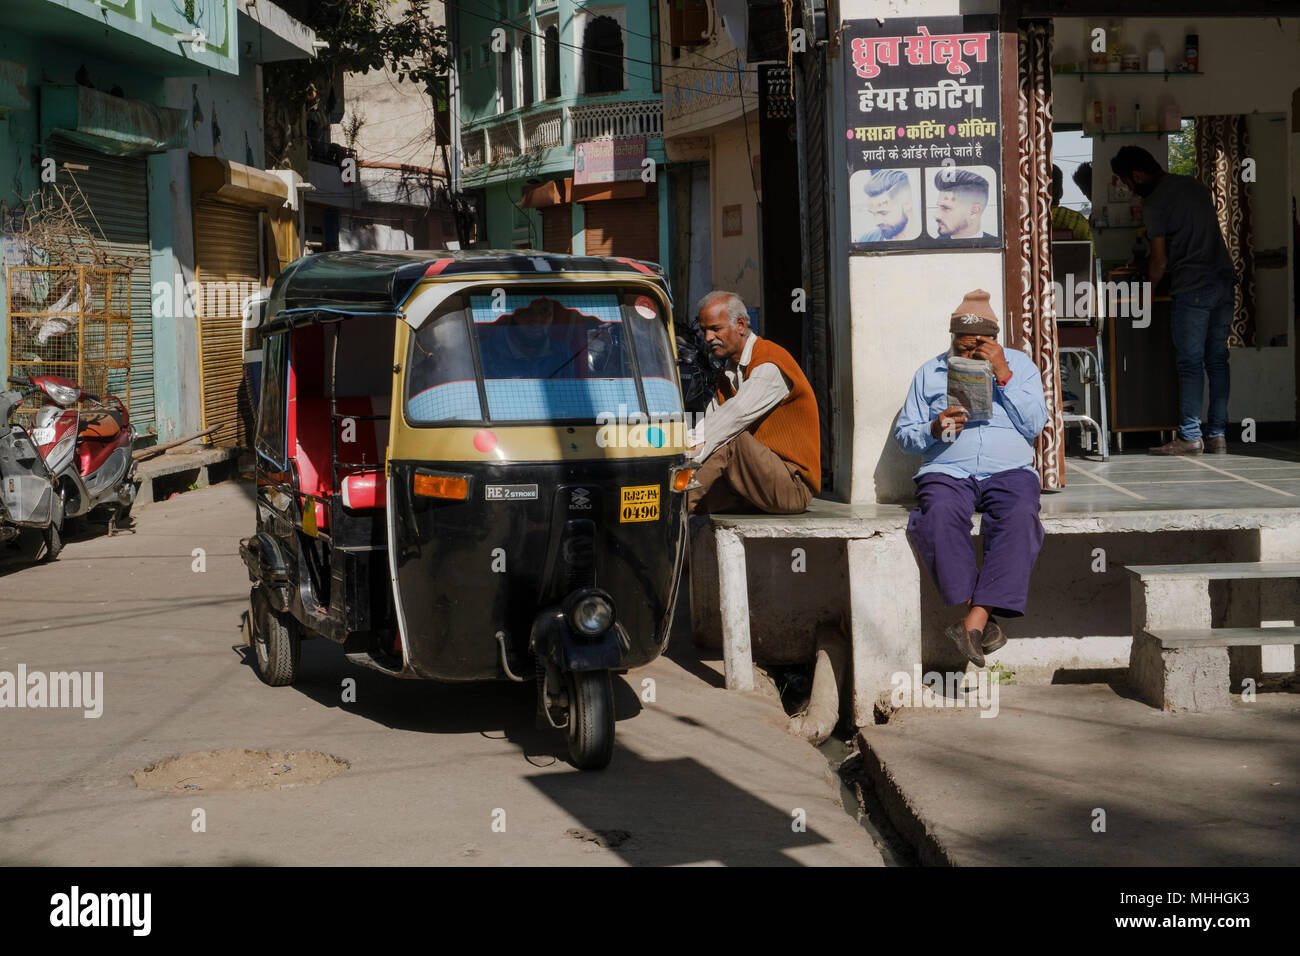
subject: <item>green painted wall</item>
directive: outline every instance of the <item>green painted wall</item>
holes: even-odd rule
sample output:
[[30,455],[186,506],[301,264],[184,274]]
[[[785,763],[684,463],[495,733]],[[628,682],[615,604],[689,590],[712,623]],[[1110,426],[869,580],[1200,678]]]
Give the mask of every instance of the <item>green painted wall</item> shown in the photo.
[[[118,85],[126,97],[165,106],[164,77],[143,70],[131,58],[118,61],[11,30],[0,31],[0,58],[26,65],[33,108],[0,116],[0,202],[16,206],[37,188],[43,148],[40,126],[40,83],[73,84],[77,73],[83,66],[97,89],[106,90]],[[169,308],[166,315],[155,316],[153,324],[156,416],[159,442],[180,436],[188,424],[181,408],[179,383],[183,376],[197,378],[197,357],[177,354],[178,319]],[[173,214],[176,210],[166,154],[155,154],[148,159],[149,222],[151,242],[151,282],[174,283]],[[0,368],[8,369],[9,324],[5,297],[0,294]],[[180,197],[188,211],[189,195]],[[179,321],[193,323],[195,319],[181,316]]]

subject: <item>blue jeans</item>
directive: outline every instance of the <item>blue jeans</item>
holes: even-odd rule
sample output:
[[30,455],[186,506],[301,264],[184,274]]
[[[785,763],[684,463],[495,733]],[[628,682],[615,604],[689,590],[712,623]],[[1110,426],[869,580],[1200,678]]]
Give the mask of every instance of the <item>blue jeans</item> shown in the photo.
[[1204,373],[1209,379],[1209,406],[1204,438],[1222,437],[1226,432],[1230,379],[1227,342],[1234,313],[1234,286],[1231,280],[1216,279],[1212,284],[1173,296],[1172,317],[1172,333],[1180,385],[1180,437],[1189,441],[1202,438],[1201,419]]

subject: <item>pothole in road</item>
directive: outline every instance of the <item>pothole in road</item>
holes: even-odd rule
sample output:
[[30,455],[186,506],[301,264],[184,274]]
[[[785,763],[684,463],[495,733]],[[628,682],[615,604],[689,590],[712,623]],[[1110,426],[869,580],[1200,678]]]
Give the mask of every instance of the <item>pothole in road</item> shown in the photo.
[[223,793],[285,790],[315,785],[349,768],[348,761],[316,751],[277,751],[232,749],[184,754],[164,759],[133,773],[133,778],[138,788],[174,793]]

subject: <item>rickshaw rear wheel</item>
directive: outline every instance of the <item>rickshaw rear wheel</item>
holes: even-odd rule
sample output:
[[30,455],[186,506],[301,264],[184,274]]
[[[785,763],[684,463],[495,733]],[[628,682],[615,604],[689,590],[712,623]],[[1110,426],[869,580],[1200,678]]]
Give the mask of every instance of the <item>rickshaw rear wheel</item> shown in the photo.
[[298,673],[301,647],[301,638],[297,622],[290,615],[277,612],[272,608],[262,588],[256,585],[250,593],[251,615],[251,642],[254,652],[255,668],[261,681],[271,686],[285,686],[293,683]]
[[612,759],[615,730],[615,724],[611,678],[608,671],[591,671],[587,672],[572,672],[567,675],[569,686],[569,718],[567,732],[570,757],[574,766],[581,770],[597,770],[606,768]]

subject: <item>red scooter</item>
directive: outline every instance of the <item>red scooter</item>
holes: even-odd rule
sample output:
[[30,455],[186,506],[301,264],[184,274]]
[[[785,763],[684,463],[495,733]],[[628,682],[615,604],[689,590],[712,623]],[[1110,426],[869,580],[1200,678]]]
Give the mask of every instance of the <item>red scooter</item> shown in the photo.
[[[32,376],[27,381],[45,395],[45,402],[36,414],[30,434],[54,479],[64,518],[75,518],[101,507],[107,509],[111,532],[114,524],[129,515],[137,489],[134,479],[135,464],[132,458],[134,435],[127,409],[119,399],[112,395],[102,398],[85,392],[71,379],[51,375]],[[78,402],[94,407],[78,409]]]
[[[13,411],[22,404],[25,395],[17,390],[0,391],[0,544],[18,543],[22,548],[22,539],[40,539],[35,552],[38,560],[51,561],[57,557],[62,548],[62,504],[55,490],[55,481],[26,429],[18,422],[11,420]],[[27,386],[26,380],[10,378],[10,383]]]

